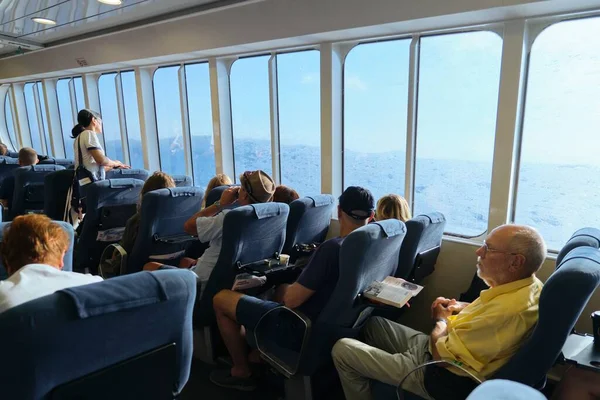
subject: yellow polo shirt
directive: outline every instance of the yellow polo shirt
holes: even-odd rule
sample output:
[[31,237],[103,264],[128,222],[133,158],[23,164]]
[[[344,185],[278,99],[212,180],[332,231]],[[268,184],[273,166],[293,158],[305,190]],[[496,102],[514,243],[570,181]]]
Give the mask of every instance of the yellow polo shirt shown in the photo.
[[[513,356],[538,320],[538,304],[543,284],[537,277],[533,276],[528,278],[516,281],[481,291],[480,297],[457,314],[448,318],[448,335],[438,339],[435,345],[441,357],[446,360],[452,360],[460,363],[480,378],[487,378],[495,372]],[[457,368],[452,368],[453,372],[462,375],[466,375]]]

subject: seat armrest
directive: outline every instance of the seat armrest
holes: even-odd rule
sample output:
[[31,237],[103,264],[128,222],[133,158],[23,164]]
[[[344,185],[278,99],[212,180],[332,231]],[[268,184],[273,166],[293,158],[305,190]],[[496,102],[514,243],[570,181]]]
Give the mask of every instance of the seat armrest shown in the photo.
[[[300,362],[307,347],[307,343],[311,332],[312,323],[310,319],[302,313],[284,306],[281,306],[268,311],[261,317],[254,330],[254,339],[262,358],[288,378],[296,374],[299,368]],[[302,332],[293,325],[298,324],[303,330]],[[286,326],[277,326],[278,323],[289,324]]]

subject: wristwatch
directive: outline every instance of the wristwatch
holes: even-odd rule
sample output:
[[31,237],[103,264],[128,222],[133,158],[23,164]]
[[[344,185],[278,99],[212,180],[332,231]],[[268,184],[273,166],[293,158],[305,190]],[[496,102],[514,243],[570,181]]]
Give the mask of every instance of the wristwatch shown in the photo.
[[436,323],[438,322],[442,322],[446,324],[447,326],[448,322],[447,319],[443,318],[436,318],[434,322]]

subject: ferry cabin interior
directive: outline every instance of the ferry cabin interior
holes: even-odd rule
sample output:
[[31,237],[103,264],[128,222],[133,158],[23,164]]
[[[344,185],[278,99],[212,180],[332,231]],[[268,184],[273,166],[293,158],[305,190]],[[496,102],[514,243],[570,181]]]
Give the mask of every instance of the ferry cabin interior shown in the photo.
[[[71,1],[0,0],[0,139],[14,152],[25,146],[57,159],[74,159],[71,131],[79,108],[100,111],[104,125],[103,143],[107,155],[135,168],[190,176],[194,186],[203,187],[216,172],[238,177],[245,170],[262,169],[271,174],[276,183],[290,185],[304,195],[330,194],[337,198],[348,185],[363,185],[377,197],[392,192],[406,197],[414,215],[439,211],[447,220],[435,271],[422,282],[425,288],[398,321],[426,333],[431,330],[430,305],[437,296],[456,298],[466,291],[476,270],[476,251],[492,228],[512,222],[535,226],[545,238],[549,252],[538,277],[545,282],[554,270],[558,253],[574,232],[583,227],[597,227],[600,173],[597,154],[600,99],[600,1],[484,0],[443,1],[439,0],[173,0]],[[194,359],[191,376],[180,398],[276,398],[278,390],[246,394],[212,387],[206,378],[210,366]],[[600,295],[594,292],[574,327],[578,332],[592,333],[590,314],[600,308]],[[339,225],[333,212],[328,238],[339,234]],[[558,366],[549,372],[550,383],[560,379],[564,367]]]

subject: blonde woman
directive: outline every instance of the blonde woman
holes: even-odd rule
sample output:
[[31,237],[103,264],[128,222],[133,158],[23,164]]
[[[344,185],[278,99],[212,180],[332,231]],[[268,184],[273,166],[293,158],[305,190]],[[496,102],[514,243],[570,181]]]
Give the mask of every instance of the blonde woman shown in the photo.
[[202,209],[205,208],[206,200],[207,197],[211,190],[217,187],[225,185],[229,185],[233,184],[233,183],[230,177],[225,174],[218,174],[212,178],[207,185],[202,204]]
[[406,200],[402,196],[395,194],[388,194],[379,199],[377,203],[376,216],[376,220],[397,219],[404,222],[412,218],[410,208]]

